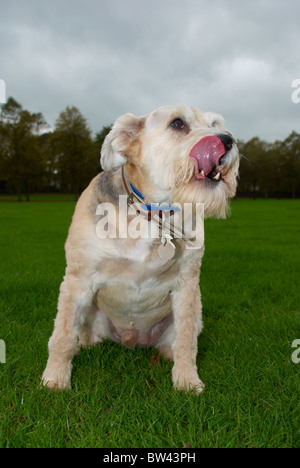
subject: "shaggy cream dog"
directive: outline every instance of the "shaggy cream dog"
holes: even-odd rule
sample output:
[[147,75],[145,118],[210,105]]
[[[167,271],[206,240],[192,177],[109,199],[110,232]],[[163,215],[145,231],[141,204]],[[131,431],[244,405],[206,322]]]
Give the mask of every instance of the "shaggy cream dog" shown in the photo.
[[[204,248],[201,242],[193,242],[182,222],[172,228],[172,221],[192,205],[192,217],[195,222],[196,208],[203,205],[205,217],[226,217],[229,199],[236,194],[239,155],[235,139],[224,127],[224,121],[220,115],[183,105],[176,107],[164,106],[143,117],[126,114],[117,120],[102,146],[101,163],[104,171],[93,179],[78,201],[65,247],[67,264],[66,273],[61,285],[54,331],[49,341],[49,356],[42,382],[52,389],[70,389],[72,359],[80,348],[109,338],[128,347],[143,346],[156,347],[165,357],[174,361],[172,376],[175,388],[200,393],[205,386],[198,376],[196,362],[198,336],[202,329],[202,316],[199,286],[199,274]],[[148,226],[157,225],[156,237],[130,235],[130,223],[142,217]],[[131,211],[127,211],[127,204],[119,203],[123,196],[130,206]],[[112,207],[112,215],[104,218],[103,205],[107,213]],[[106,236],[102,228],[106,222]],[[199,225],[195,229],[201,230],[203,226]]]

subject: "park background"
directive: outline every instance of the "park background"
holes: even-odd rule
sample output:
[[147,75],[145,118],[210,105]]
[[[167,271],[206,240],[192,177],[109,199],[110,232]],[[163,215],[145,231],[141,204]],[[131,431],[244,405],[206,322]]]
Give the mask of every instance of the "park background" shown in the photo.
[[[39,193],[70,193],[76,199],[87,186],[92,178],[98,174],[101,169],[99,160],[101,147],[105,137],[111,128],[111,122],[104,126],[94,135],[88,126],[87,120],[76,106],[69,106],[59,114],[52,131],[47,131],[48,124],[41,112],[34,113],[24,108],[11,96],[3,106],[0,118],[0,199],[4,200],[3,194],[16,194],[18,202],[22,200],[22,193],[26,201],[30,201],[30,194]],[[267,143],[256,136],[245,142],[240,140],[238,145],[241,154],[240,175],[237,196],[273,198],[300,198],[300,135],[294,128],[285,139]]]
[[[0,0],[0,76],[6,83],[8,98],[2,109],[0,121],[0,338],[6,344],[6,363],[0,363],[0,447],[196,448],[209,447],[300,447],[299,370],[298,353],[293,344],[300,339],[300,199],[300,104],[294,98],[293,83],[300,78],[300,71],[295,52],[300,40],[298,2],[293,0],[255,0],[249,3],[233,0],[209,2],[205,0],[139,2],[135,0],[51,0]],[[65,269],[64,246],[76,201],[93,176],[100,172],[99,153],[105,136],[116,118],[126,112],[142,115],[163,104],[178,104],[182,102],[224,114],[228,127],[238,139],[242,157],[238,192],[231,204],[231,214],[227,220],[205,220],[206,249],[201,272],[204,330],[199,339],[198,369],[207,389],[200,396],[173,391],[171,379],[172,364],[159,358],[153,349],[128,350],[110,342],[83,351],[74,359],[72,390],[55,394],[41,387],[41,376],[47,360],[47,343],[53,328],[59,288]]]

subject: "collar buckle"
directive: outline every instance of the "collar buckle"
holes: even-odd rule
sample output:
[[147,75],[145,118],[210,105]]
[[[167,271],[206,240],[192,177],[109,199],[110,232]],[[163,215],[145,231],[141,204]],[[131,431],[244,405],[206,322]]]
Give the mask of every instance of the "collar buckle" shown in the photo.
[[130,207],[133,203],[134,205],[134,198],[135,196],[133,192],[132,192],[128,195],[127,200],[127,205]]

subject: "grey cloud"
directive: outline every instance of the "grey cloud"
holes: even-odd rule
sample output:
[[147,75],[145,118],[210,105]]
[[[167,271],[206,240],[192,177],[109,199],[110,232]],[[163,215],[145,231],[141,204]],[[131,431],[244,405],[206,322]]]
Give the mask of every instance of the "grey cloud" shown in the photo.
[[6,81],[8,94],[13,96],[31,111],[41,111],[52,126],[61,111],[68,105],[76,105],[88,119],[91,128],[95,131],[112,122],[122,113],[129,112],[142,115],[161,105],[185,103],[221,113],[237,137],[244,139],[257,135],[270,141],[286,137],[294,129],[298,131],[300,106],[291,102],[291,82],[300,75],[296,52],[300,37],[298,22],[300,6],[297,0],[254,0],[248,3],[237,0],[185,0],[153,0],[149,2],[130,0],[0,0],[0,77]]

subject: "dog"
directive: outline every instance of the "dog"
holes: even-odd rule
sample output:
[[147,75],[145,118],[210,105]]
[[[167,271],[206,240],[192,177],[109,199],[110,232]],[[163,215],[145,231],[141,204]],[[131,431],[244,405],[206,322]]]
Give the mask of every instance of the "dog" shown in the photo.
[[[224,120],[221,115],[184,105],[176,106],[163,106],[140,118],[127,113],[116,120],[101,149],[101,165],[103,169],[91,182],[78,200],[65,246],[67,267],[61,287],[53,333],[48,343],[49,355],[47,365],[42,377],[43,384],[53,390],[70,389],[72,360],[82,346],[90,346],[107,338],[128,347],[145,346],[155,347],[165,358],[173,361],[172,378],[174,389],[201,393],[205,386],[198,376],[196,361],[198,337],[203,327],[199,277],[204,245],[197,246],[182,228],[173,229],[169,220],[183,214],[186,206],[192,207],[191,216],[194,221],[198,206],[203,206],[205,217],[225,218],[228,211],[229,199],[236,194],[239,160],[239,153],[236,140],[224,126]],[[128,223],[142,218],[147,226],[156,225],[156,238],[128,236]],[[111,218],[106,231],[116,235],[100,235],[97,229],[104,219],[100,214],[102,206],[115,208],[116,217]],[[121,195],[131,208],[126,212],[127,204],[120,206]],[[168,226],[168,235],[161,231]],[[125,228],[120,220],[127,221]]]

